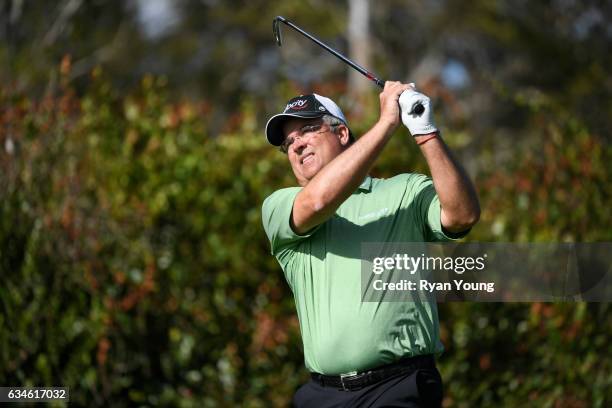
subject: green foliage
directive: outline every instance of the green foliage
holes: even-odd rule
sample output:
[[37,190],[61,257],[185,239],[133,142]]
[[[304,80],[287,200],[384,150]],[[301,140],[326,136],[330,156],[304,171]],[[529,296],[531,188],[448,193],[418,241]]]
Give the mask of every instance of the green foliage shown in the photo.
[[[246,104],[239,132],[211,137],[203,133],[208,107],[195,104],[169,105],[157,78],[144,77],[139,93],[125,98],[116,95],[105,80],[96,81],[90,93],[78,101],[70,92],[36,102],[17,95],[3,95],[3,104],[9,107],[4,118],[10,131],[5,137],[16,149],[3,153],[1,250],[3,285],[2,356],[0,380],[3,384],[51,384],[57,381],[72,388],[72,400],[81,404],[111,405],[138,403],[157,405],[177,404],[199,406],[225,400],[229,404],[250,398],[254,404],[266,396],[270,384],[264,381],[268,371],[285,365],[284,373],[295,382],[283,382],[278,395],[290,395],[300,377],[293,373],[301,368],[299,354],[275,346],[291,337],[295,345],[298,334],[289,299],[283,300],[281,276],[274,272],[275,266],[262,231],[259,208],[264,197],[273,191],[269,179],[289,181],[281,158],[264,144],[260,132],[255,130]],[[282,362],[291,354],[293,365]]]
[[[284,15],[340,50],[346,52],[346,2],[256,2],[170,2],[181,18],[169,31],[150,39],[132,2],[6,2],[0,9],[0,293],[0,385],[61,385],[70,387],[73,404],[92,406],[286,406],[297,386],[306,380],[299,329],[291,295],[260,226],[260,205],[268,193],[294,183],[286,158],[263,142],[264,117],[295,93],[315,91],[338,99],[358,136],[377,120],[378,100],[374,94],[353,101],[340,74],[348,68],[289,30],[282,50],[273,43],[270,24],[274,15]],[[413,79],[433,99],[445,139],[476,181],[483,208],[482,218],[468,239],[482,241],[611,241],[611,122],[609,30],[603,5],[590,2],[537,2],[474,1],[410,2],[389,0],[370,7],[374,60],[366,65],[385,78]],[[439,362],[447,387],[445,406],[607,407],[612,402],[611,309],[609,304],[487,304],[449,303],[440,306],[442,338],[447,350]],[[389,142],[373,173],[384,178],[405,171],[428,172],[423,158],[404,128]],[[451,58],[467,69],[470,86],[448,91],[436,70]],[[196,101],[175,103],[172,94],[192,96]],[[119,90],[140,81],[136,91]],[[278,81],[289,76],[300,85]]]
[[[79,98],[67,88],[36,101],[5,89],[2,94],[2,140],[0,188],[0,263],[3,283],[0,288],[0,383],[6,385],[68,385],[73,404],[93,406],[287,406],[295,389],[306,380],[299,329],[291,295],[261,227],[260,208],[263,199],[277,188],[294,184],[285,156],[266,145],[253,102],[245,98],[225,134],[207,134],[210,108],[206,103],[169,103],[163,77],[145,76],[136,92],[121,96],[96,69],[88,92]],[[441,305],[441,332],[448,351],[439,362],[447,384],[446,406],[607,406],[612,379],[609,346],[612,321],[609,304],[454,304]],[[529,113],[532,142],[513,151],[514,158],[497,167],[491,147],[483,146],[479,155],[493,164],[477,177],[484,213],[470,239],[504,241],[609,240],[610,150],[573,117],[548,107]],[[411,169],[426,171],[425,163],[403,129],[392,141],[374,172],[383,176]],[[460,133],[446,132],[446,138],[461,156]],[[376,118],[367,115],[355,129],[357,134]],[[376,100],[365,101],[367,112],[377,112]]]

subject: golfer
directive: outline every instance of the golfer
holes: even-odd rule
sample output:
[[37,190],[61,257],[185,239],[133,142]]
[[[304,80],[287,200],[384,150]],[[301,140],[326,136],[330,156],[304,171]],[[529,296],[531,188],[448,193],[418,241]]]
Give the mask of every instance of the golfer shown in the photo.
[[[298,407],[419,407],[440,406],[442,399],[442,381],[433,358],[444,350],[439,338],[439,321],[435,302],[361,302],[361,271],[360,248],[362,242],[421,242],[454,240],[463,237],[479,219],[480,208],[474,187],[445,144],[433,122],[430,99],[415,90],[414,85],[387,81],[380,95],[380,117],[370,130],[355,141],[341,110],[331,99],[315,94],[298,96],[289,101],[282,113],[273,116],[266,125],[266,139],[286,154],[299,186],[281,189],[270,195],[263,203],[262,216],[272,253],[277,259],[293,292],[299,319],[306,367],[311,373],[311,380],[297,390],[292,402]],[[401,121],[406,125],[427,161],[432,177],[407,172],[388,179],[377,179],[369,176],[370,170]],[[424,108],[420,114],[410,113],[419,102]]]

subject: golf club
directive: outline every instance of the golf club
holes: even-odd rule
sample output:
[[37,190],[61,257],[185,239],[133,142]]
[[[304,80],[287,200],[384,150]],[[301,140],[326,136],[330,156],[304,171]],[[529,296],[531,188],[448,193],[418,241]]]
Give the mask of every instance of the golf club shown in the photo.
[[[378,78],[372,73],[366,69],[344,56],[315,37],[306,32],[282,16],[276,16],[273,21],[273,32],[278,46],[282,46],[282,40],[280,28],[280,22],[284,23],[315,43],[334,55],[341,60],[362,74],[375,83],[381,88],[384,88],[385,81]],[[424,109],[423,105],[417,102],[412,107],[410,114],[414,114],[419,115],[423,113]]]

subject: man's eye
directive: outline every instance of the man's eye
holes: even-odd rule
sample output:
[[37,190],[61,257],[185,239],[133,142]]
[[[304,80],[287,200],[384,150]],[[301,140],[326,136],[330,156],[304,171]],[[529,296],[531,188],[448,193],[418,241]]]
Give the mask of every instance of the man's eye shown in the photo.
[[282,146],[285,150],[293,143],[294,139],[291,137],[287,137],[283,143]]
[[307,125],[309,126],[304,126],[301,130],[302,133],[308,133],[317,131],[320,127],[319,125]]

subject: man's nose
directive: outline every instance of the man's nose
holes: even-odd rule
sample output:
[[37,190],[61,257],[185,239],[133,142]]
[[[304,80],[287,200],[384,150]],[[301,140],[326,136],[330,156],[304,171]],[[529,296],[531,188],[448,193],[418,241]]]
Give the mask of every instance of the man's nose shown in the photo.
[[293,143],[294,151],[297,153],[301,153],[301,152],[306,146],[306,138],[302,137],[297,137],[299,138],[295,138]]

